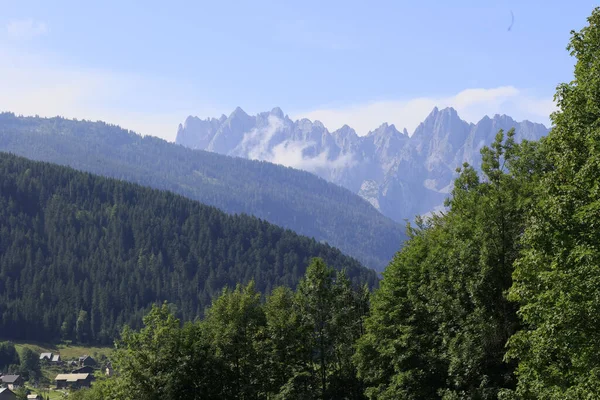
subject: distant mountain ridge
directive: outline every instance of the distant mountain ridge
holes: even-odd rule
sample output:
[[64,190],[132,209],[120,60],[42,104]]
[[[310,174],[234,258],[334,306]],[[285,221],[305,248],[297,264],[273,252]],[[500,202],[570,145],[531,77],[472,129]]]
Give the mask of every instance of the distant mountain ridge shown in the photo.
[[[59,118],[18,117],[11,113],[0,113],[0,151],[9,152],[36,160],[57,163],[101,175],[129,181],[159,189],[165,189],[218,208],[229,213],[244,213],[256,216],[272,223],[329,244],[354,257],[367,266],[381,271],[399,249],[406,238],[403,226],[384,216],[365,200],[348,190],[309,173],[265,162],[229,157],[214,153],[194,150],[150,136],[144,137],[119,127],[101,122],[77,121]],[[236,117],[233,122],[222,129],[224,142],[232,131],[240,128]]]
[[518,122],[506,115],[486,116],[475,124],[462,120],[453,108],[440,109],[436,107],[410,136],[405,128],[401,133],[395,126],[386,123],[364,136],[359,136],[347,125],[330,133],[321,122],[304,119],[293,121],[278,108],[251,116],[238,107],[227,117],[203,119],[190,116],[178,128],[176,143],[195,149],[200,149],[227,155],[271,162],[309,171],[329,181],[340,185],[358,194],[387,216],[397,221],[414,218],[440,208],[456,176],[456,168],[466,162],[480,168],[479,150],[484,146],[491,144],[498,130],[515,128],[515,140],[537,140],[550,131],[544,125],[527,121]]

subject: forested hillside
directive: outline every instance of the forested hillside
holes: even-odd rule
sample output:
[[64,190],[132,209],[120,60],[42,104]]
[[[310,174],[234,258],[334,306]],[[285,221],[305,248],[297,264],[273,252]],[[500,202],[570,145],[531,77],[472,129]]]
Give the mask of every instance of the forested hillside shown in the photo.
[[214,208],[169,192],[150,189],[133,184],[76,171],[70,168],[28,160],[1,152],[0,157],[0,336],[4,338],[47,340],[70,339],[82,342],[110,342],[122,325],[139,326],[142,316],[153,302],[165,300],[172,303],[182,320],[191,320],[203,313],[211,298],[225,287],[253,280],[260,291],[268,292],[277,285],[295,287],[312,257],[321,257],[337,269],[345,268],[352,282],[376,285],[376,274],[336,249],[250,216],[230,216]]
[[17,117],[10,113],[0,114],[0,151],[10,152],[36,160],[52,162],[102,175],[130,181],[160,189],[165,189],[219,208],[229,213],[247,213],[296,232],[326,242],[361,261],[365,266],[382,270],[405,240],[404,227],[383,216],[365,200],[347,190],[325,181],[309,173],[268,163],[228,157],[203,151],[196,151],[152,137],[143,137],[118,127],[100,122],[76,121],[57,118]]

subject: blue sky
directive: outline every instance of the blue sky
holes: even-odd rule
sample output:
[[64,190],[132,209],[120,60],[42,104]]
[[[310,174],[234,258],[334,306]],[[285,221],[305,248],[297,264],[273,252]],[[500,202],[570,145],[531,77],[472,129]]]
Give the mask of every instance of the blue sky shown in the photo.
[[[105,1],[101,2],[0,0],[0,109],[19,113],[106,120],[143,133],[174,140],[177,124],[190,114],[206,117],[229,113],[238,105],[251,114],[278,106],[292,117],[320,118],[330,130],[347,123],[362,134],[386,121],[412,130],[429,112],[434,105],[456,107],[463,118],[474,121],[485,114],[506,113],[518,118],[547,123],[556,84],[572,79],[573,61],[565,50],[571,30],[583,27],[597,1],[515,1],[511,0],[443,1],[157,1]],[[509,32],[512,11],[516,19]]]

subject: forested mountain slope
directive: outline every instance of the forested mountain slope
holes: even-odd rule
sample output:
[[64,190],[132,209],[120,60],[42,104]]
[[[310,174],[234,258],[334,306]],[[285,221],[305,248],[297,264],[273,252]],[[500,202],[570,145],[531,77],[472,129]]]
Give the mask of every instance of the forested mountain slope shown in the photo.
[[295,286],[313,257],[320,257],[337,269],[347,268],[348,276],[356,283],[376,284],[376,273],[331,247],[248,215],[230,216],[217,209],[166,191],[160,191],[51,164],[32,161],[0,152],[0,336],[4,338],[49,340],[61,338],[108,343],[123,324],[138,326],[144,313],[153,302],[165,300],[174,304],[183,320],[190,320],[201,314],[213,295],[219,293],[223,287],[254,280],[257,288],[267,292],[277,285]]
[[203,151],[194,151],[154,137],[144,137],[118,127],[100,122],[76,121],[57,118],[17,117],[9,112],[0,115],[0,151],[7,151],[36,160],[54,162],[90,172],[134,182],[160,189],[165,189],[219,208],[229,213],[247,213],[307,236],[326,242],[361,261],[365,265],[381,271],[405,240],[404,227],[383,216],[367,202],[351,192],[306,172],[267,163],[234,158]]

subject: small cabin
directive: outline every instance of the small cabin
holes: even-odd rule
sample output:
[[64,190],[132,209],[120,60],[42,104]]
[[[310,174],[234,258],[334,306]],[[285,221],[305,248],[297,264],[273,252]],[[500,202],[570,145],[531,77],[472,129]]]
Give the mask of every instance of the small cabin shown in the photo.
[[56,384],[56,388],[58,389],[73,388],[71,389],[87,388],[91,387],[92,375],[88,373],[84,373],[80,374],[60,374],[55,378]]
[[22,385],[23,387],[24,382],[23,378],[19,375],[3,375],[0,379],[1,384],[11,390],[19,389]]
[[96,362],[92,357],[88,355],[83,355],[85,356],[79,357],[79,365],[82,366],[89,366],[93,367],[96,366],[97,363]]

